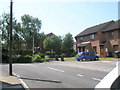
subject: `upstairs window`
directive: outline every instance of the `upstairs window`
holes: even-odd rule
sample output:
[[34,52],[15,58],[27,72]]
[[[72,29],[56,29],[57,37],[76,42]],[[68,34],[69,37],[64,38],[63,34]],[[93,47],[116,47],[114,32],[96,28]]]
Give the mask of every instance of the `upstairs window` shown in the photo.
[[80,37],[80,41],[82,41],[82,39],[84,38]]
[[91,34],[90,37],[91,40],[94,40],[94,34]]
[[115,32],[111,31],[109,33],[108,31],[108,36],[111,40],[113,37],[114,33]]

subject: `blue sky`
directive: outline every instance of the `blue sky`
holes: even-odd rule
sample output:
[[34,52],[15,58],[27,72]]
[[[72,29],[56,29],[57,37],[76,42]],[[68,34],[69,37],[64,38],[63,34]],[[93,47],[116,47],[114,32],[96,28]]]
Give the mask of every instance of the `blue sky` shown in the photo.
[[[94,2],[96,1],[89,2],[71,1],[73,2],[68,1],[64,2],[53,2],[55,1],[48,2],[44,2],[37,0],[38,1],[22,0],[13,0],[14,4],[13,9],[13,14],[16,19],[20,22],[21,15],[28,14],[34,17],[38,17],[41,21],[42,19],[42,27],[40,31],[41,32],[45,32],[45,34],[52,32],[57,35],[61,35],[62,36],[70,32],[73,36],[74,37],[79,33],[89,27],[102,23],[112,20],[117,20],[118,18],[118,2],[108,2],[110,1],[104,2]],[[2,14],[4,12],[8,12],[9,14],[9,1],[11,0],[1,0],[0,3],[1,3],[0,8],[0,14]]]

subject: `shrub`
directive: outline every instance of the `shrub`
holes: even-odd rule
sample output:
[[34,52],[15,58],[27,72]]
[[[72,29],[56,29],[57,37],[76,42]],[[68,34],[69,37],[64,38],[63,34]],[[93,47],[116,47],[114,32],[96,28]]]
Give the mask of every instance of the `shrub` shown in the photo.
[[32,63],[32,56],[28,55],[24,55],[26,56],[21,56],[17,58],[17,62],[20,63]]
[[33,55],[32,61],[35,62],[44,62],[45,56],[43,53],[37,53]]
[[8,63],[9,61],[9,55],[8,57],[9,54],[7,49],[2,48],[2,63]]
[[33,51],[32,53],[32,50],[27,50],[23,51],[25,50],[19,50],[21,51],[16,51],[16,54],[21,55],[32,55]]
[[27,55],[29,54],[25,55],[27,54],[23,55],[25,54],[21,55],[14,55],[13,60],[12,58],[13,63],[26,63],[39,62],[44,62],[45,60],[45,55],[42,53],[37,53],[33,55]]

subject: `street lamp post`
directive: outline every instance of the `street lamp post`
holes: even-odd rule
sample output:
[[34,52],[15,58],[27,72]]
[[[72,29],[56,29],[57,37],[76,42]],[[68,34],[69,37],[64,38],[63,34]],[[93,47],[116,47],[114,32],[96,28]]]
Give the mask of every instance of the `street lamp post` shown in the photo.
[[34,53],[34,31],[33,33],[33,55]]
[[31,30],[32,36],[33,34],[32,39],[32,49],[34,55],[34,32],[35,31]]
[[12,0],[10,2],[10,42],[9,55],[9,75],[12,76],[13,75],[12,72],[12,14],[13,4]]

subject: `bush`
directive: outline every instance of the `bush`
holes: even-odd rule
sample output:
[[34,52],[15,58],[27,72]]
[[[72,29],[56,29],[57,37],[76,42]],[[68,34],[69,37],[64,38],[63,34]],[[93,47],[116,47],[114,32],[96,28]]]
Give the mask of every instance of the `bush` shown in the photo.
[[75,54],[74,49],[70,49],[69,51],[63,51],[63,55],[66,57],[71,57],[75,56]]
[[8,63],[9,61],[9,55],[8,57],[9,54],[7,49],[3,49],[2,47],[2,63]]
[[32,50],[24,50],[26,51],[22,50],[21,50],[14,52],[18,55],[32,55],[33,51],[32,53]]
[[43,53],[37,53],[33,55],[32,61],[35,62],[44,62],[45,56]]
[[14,55],[13,59],[12,57],[12,62],[15,63],[26,63],[39,62],[44,62],[45,60],[45,55],[42,53],[37,53],[33,55],[29,54],[30,55],[26,54],[28,55],[24,54],[26,55],[22,54],[24,55]]
[[26,56],[21,56],[17,58],[17,63],[32,63],[32,56],[28,55],[24,55]]

